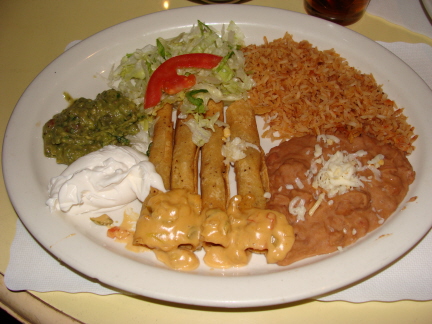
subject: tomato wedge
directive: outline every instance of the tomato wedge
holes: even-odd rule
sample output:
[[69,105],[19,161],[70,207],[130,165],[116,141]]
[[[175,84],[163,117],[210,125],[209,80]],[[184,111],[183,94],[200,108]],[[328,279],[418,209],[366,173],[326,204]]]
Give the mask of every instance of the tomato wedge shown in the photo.
[[196,83],[196,79],[194,75],[178,75],[177,70],[181,68],[193,68],[210,69],[216,67],[222,59],[222,57],[216,55],[204,53],[194,53],[190,54],[186,54],[173,57],[167,60],[163,63],[154,71],[149,80],[145,96],[144,108],[150,108],[155,106],[161,101],[162,92],[169,94],[175,94],[185,89],[192,87]]

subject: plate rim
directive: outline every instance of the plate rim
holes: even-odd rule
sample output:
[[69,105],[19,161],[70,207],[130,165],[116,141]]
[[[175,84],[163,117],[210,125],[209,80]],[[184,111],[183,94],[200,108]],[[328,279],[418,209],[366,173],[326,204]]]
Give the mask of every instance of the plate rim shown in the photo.
[[432,0],[422,0],[422,3],[426,11],[429,16],[429,18],[431,18],[432,20]]

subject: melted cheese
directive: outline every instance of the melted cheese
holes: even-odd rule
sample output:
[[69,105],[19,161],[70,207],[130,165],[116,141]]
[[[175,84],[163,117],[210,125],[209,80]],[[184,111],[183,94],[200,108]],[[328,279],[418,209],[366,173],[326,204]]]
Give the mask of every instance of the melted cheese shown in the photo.
[[143,245],[148,247],[154,251],[158,259],[173,269],[182,270],[191,270],[196,268],[200,264],[193,251],[201,247],[200,237],[202,220],[201,211],[201,196],[189,193],[186,189],[176,189],[166,192],[159,192],[148,200],[147,205],[147,209],[151,213],[142,213],[137,226],[137,231],[139,238],[135,240],[135,244]]
[[219,209],[209,209],[205,215],[206,219],[203,225],[201,234],[204,239],[208,242],[219,245],[223,247],[228,247],[230,243],[230,239],[228,235],[232,230],[232,228],[229,219],[228,214],[223,211]]
[[158,260],[160,261],[169,267],[173,269],[178,270],[188,271],[196,269],[199,265],[199,260],[193,251],[181,249],[175,249],[171,251],[167,252],[155,249],[154,252]]
[[123,212],[123,218],[122,222],[119,226],[115,226],[108,229],[107,236],[111,238],[120,243],[125,243],[125,247],[126,249],[136,253],[140,253],[148,250],[148,248],[141,246],[137,246],[133,244],[133,236],[134,230],[139,214],[135,212],[132,209],[128,208]]
[[209,211],[203,225],[203,229],[202,233],[206,254],[203,259],[208,266],[220,268],[239,267],[247,265],[250,259],[251,252],[265,253],[267,263],[275,263],[284,259],[291,248],[294,241],[294,233],[286,218],[283,214],[270,210],[265,210],[254,208],[242,210],[239,207],[241,200],[241,196],[235,196],[230,201],[227,213],[219,210]]
[[204,262],[211,267],[220,268],[239,267],[248,265],[252,252],[264,253],[268,263],[275,263],[284,259],[294,242],[294,233],[285,216],[278,212],[253,208],[240,210],[241,196],[231,198],[227,212],[216,209],[209,209],[201,216],[201,201],[199,195],[193,195],[182,189],[175,189],[165,193],[160,192],[148,200],[146,212],[143,212],[139,220],[139,239],[135,243],[152,249],[159,260],[169,267],[178,270],[192,270],[199,266],[199,261],[194,251],[201,247],[202,241],[206,252]]

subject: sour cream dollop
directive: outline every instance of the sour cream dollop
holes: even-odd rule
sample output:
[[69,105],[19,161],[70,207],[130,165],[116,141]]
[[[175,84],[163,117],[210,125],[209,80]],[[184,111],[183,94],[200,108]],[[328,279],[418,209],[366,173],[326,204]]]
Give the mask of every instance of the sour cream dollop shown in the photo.
[[149,161],[147,156],[129,147],[123,147],[108,145],[101,149],[79,158],[65,169],[60,175],[51,179],[49,185],[49,198],[46,203],[52,211],[59,210],[75,215],[97,210],[102,212],[120,208],[137,199],[143,201],[148,195],[151,187],[165,191],[161,176],[157,173],[153,164]]

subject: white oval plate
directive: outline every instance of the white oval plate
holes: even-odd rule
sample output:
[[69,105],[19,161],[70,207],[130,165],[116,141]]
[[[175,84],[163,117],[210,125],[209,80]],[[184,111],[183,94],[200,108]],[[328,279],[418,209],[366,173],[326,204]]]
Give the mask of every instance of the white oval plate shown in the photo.
[[422,0],[422,2],[430,18],[432,18],[432,0]]
[[[40,73],[22,95],[11,117],[5,137],[3,156],[4,176],[10,198],[21,220],[37,240],[59,259],[78,271],[105,284],[132,293],[163,300],[196,305],[230,307],[262,306],[290,302],[321,295],[357,281],[381,269],[399,257],[418,242],[432,225],[430,192],[432,156],[427,140],[432,119],[430,107],[432,93],[426,85],[407,65],[378,44],[348,29],[310,16],[272,8],[242,5],[219,5],[215,6],[200,6],[170,10],[133,19],[107,29],[75,45],[55,60]],[[406,107],[405,111],[419,136],[416,151],[409,157],[418,177],[399,209],[383,226],[342,252],[309,259],[287,267],[266,264],[262,255],[255,256],[247,267],[222,271],[210,269],[204,265],[191,273],[177,272],[166,268],[155,260],[153,253],[134,254],[125,250],[122,245],[107,239],[103,230],[92,224],[87,217],[72,219],[62,214],[51,214],[45,204],[49,179],[59,174],[64,167],[43,156],[42,127],[45,122],[68,105],[62,95],[65,90],[75,97],[94,98],[97,93],[107,89],[105,81],[96,75],[106,76],[113,63],[118,63],[123,55],[147,44],[154,44],[156,37],[171,37],[188,30],[198,19],[219,28],[233,19],[244,31],[247,43],[261,43],[264,35],[270,39],[279,38],[287,31],[298,41],[305,39],[322,49],[334,48],[355,67],[366,73],[373,73],[377,81],[400,107]],[[417,202],[406,204],[407,199],[418,195]],[[267,149],[270,143],[262,141]]]

